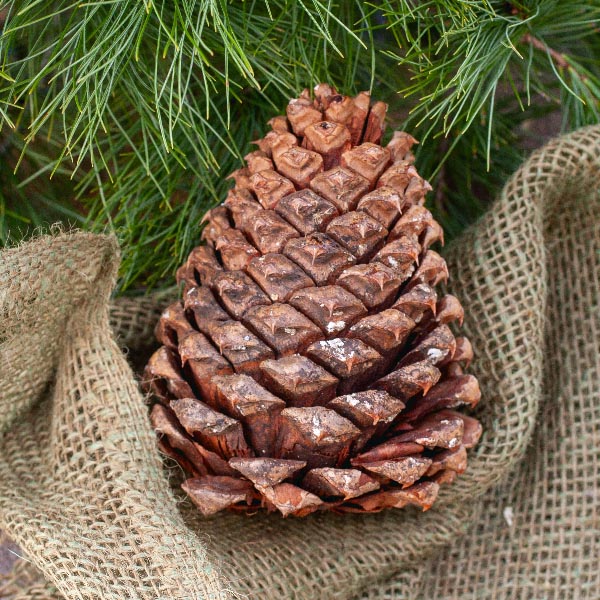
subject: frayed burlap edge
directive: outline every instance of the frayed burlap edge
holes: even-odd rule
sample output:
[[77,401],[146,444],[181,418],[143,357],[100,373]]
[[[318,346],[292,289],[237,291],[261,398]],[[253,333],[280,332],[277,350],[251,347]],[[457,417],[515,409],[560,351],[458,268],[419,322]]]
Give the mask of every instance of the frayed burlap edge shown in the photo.
[[164,475],[143,400],[127,362],[113,338],[108,319],[109,295],[114,286],[119,256],[115,238],[82,233],[72,233],[40,238],[2,252],[0,259],[1,306],[0,317],[0,384],[3,391],[0,402],[0,524],[21,547],[29,559],[66,598],[224,598],[232,595],[207,556],[205,546],[184,526]]

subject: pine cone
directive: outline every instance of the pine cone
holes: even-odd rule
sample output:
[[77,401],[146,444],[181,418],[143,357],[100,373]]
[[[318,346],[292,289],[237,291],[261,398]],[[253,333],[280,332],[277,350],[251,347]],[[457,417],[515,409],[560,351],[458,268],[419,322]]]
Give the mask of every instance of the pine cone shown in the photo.
[[468,339],[454,336],[448,323],[462,321],[463,311],[458,299],[449,295],[439,298],[434,288],[448,277],[446,263],[429,245],[443,241],[443,231],[423,204],[430,185],[417,174],[410,149],[416,140],[398,131],[386,147],[380,146],[387,107],[364,92],[351,99],[322,84],[288,103],[287,114],[270,120],[272,130],[257,143],[259,150],[246,155],[247,166],[231,174],[236,183],[223,204],[207,213],[202,236],[205,244],[195,248],[177,274],[184,287],[183,299],[165,310],[155,332],[163,346],[149,359],[143,383],[158,401],[150,413],[162,451],[176,460],[190,476],[181,486],[205,516],[226,508],[254,513],[260,507],[302,517],[314,511],[371,512],[413,504],[425,510],[435,501],[440,484],[449,483],[466,468],[466,449],[476,445],[482,430],[478,421],[455,410],[458,406],[474,406],[481,396],[476,378],[462,372],[473,356]]

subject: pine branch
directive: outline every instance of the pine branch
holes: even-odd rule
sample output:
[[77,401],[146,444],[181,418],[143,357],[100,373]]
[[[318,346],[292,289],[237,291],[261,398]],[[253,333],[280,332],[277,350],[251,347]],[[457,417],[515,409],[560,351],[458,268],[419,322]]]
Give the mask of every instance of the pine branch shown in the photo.
[[[198,240],[198,225],[206,209],[223,198],[229,183],[224,179],[240,162],[271,116],[281,111],[288,98],[324,79],[347,93],[370,88],[392,105],[393,126],[410,129],[422,142],[417,155],[420,170],[427,176],[442,178],[435,209],[452,237],[483,211],[481,197],[490,198],[522,157],[519,147],[519,124],[560,110],[565,130],[600,120],[600,7],[591,3],[530,0],[520,2],[437,0],[385,0],[375,3],[312,0],[226,3],[213,0],[158,0],[133,3],[129,0],[100,0],[90,3],[73,0],[13,0],[0,2],[0,112],[0,142],[10,146],[10,171],[22,159],[16,178],[3,176],[4,198],[0,200],[0,225],[23,218],[32,225],[61,216],[68,219],[81,214],[90,229],[116,231],[124,248],[121,288],[171,281],[175,267]],[[34,211],[20,209],[23,180]],[[69,191],[73,185],[79,199],[73,202]],[[73,178],[65,188],[65,172]],[[54,173],[51,186],[44,180]]]

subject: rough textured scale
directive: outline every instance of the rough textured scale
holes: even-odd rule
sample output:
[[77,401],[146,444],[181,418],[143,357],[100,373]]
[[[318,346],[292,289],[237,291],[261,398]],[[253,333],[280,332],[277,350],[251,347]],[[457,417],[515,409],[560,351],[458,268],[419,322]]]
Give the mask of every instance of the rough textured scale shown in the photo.
[[253,512],[261,508],[301,517],[317,511],[370,512],[413,505],[427,510],[435,500],[440,485],[448,485],[467,468],[467,450],[476,444],[482,432],[479,422],[455,409],[474,406],[481,398],[476,378],[463,372],[474,356],[470,342],[454,334],[464,315],[458,298],[436,292],[436,286],[448,278],[447,266],[434,245],[443,243],[443,230],[423,204],[430,185],[417,174],[410,150],[415,141],[408,133],[396,132],[387,146],[380,145],[387,106],[363,92],[353,99],[323,84],[290,101],[285,115],[270,120],[271,129],[246,158],[246,165],[230,175],[235,184],[222,204],[208,212],[203,220],[202,245],[194,249],[176,276],[184,289],[183,300],[166,308],[155,331],[162,347],[149,359],[143,383],[158,401],[151,413],[163,452],[177,461],[190,477],[182,487],[204,515],[226,509]]

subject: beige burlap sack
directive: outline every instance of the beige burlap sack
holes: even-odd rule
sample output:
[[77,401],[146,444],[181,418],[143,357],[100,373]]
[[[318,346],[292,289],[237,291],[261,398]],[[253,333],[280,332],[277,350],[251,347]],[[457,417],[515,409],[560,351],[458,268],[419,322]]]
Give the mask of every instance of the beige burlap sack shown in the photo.
[[3,591],[18,589],[19,599],[173,599],[228,598],[238,594],[257,599],[520,598],[596,598],[600,582],[596,561],[599,549],[598,502],[600,451],[599,271],[600,253],[600,126],[556,140],[537,153],[516,173],[489,214],[446,252],[453,278],[451,287],[467,308],[466,330],[478,356],[473,368],[481,379],[483,398],[477,414],[486,427],[481,443],[471,456],[469,469],[429,512],[389,511],[376,515],[314,515],[303,520],[264,516],[221,515],[203,521],[181,495],[172,495],[167,475],[179,476],[172,463],[165,470],[156,451],[143,400],[120,348],[127,347],[131,358],[144,356],[158,309],[155,301],[119,301],[112,312],[117,343],[108,324],[108,300],[118,259],[113,239],[81,233],[42,238],[1,254],[0,273],[0,528],[6,529],[49,583],[31,582],[32,567],[20,564]]

